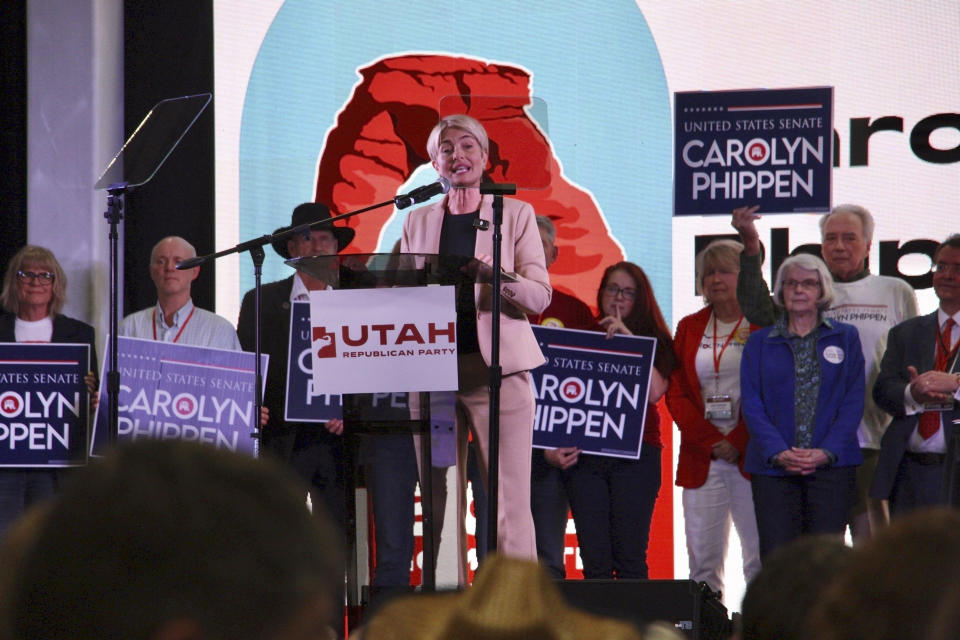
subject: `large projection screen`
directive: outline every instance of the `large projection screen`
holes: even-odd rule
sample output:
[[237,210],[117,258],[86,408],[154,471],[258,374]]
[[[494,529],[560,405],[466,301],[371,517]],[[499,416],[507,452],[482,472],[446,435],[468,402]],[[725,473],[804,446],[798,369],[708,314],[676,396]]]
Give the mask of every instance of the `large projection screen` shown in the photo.
[[[870,258],[872,271],[918,278],[921,312],[936,308],[929,282],[930,257],[912,252],[911,240],[939,240],[960,229],[956,207],[960,192],[960,3],[936,2],[684,2],[625,1],[562,4],[476,0],[472,3],[275,0],[216,0],[215,5],[215,77],[217,249],[288,224],[293,206],[322,196],[341,214],[434,179],[430,165],[411,167],[412,140],[421,139],[404,127],[454,86],[483,95],[502,91],[505,84],[548,105],[549,124],[527,114],[554,169],[549,189],[527,193],[539,211],[557,218],[560,260],[551,272],[555,283],[593,305],[602,267],[622,258],[639,263],[651,278],[659,302],[671,325],[703,304],[694,292],[693,259],[697,237],[732,233],[729,216],[672,218],[672,95],[677,91],[833,86],[836,158],[832,203],[856,202],[872,210],[877,222]],[[786,238],[787,250],[820,241],[816,215],[766,215],[758,225],[767,246],[773,233]],[[217,310],[235,318],[242,293],[253,284],[247,256],[218,264]],[[387,211],[359,222],[356,251],[389,251],[398,236],[403,214]],[[673,556],[663,564],[651,557],[652,577],[687,577],[680,503],[675,499],[671,523],[655,522],[655,535],[672,536]],[[291,273],[269,249],[263,280],[270,281]],[[670,499],[668,472],[660,500]]]

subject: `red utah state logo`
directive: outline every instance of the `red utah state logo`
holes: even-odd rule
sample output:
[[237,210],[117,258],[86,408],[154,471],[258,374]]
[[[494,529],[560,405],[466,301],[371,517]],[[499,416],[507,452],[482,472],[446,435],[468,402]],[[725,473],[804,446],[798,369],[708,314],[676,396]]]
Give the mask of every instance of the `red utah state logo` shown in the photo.
[[316,349],[315,356],[319,358],[335,358],[337,355],[335,334],[327,332],[325,327],[312,327],[312,337],[314,346]]

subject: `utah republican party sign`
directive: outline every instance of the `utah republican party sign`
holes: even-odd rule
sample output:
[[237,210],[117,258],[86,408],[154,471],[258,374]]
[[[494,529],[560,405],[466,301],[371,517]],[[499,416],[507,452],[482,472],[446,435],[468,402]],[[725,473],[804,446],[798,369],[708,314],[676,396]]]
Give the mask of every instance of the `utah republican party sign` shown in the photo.
[[374,393],[412,391],[448,391],[457,389],[456,313],[453,286],[430,286],[311,292],[311,311],[314,387],[328,393]]

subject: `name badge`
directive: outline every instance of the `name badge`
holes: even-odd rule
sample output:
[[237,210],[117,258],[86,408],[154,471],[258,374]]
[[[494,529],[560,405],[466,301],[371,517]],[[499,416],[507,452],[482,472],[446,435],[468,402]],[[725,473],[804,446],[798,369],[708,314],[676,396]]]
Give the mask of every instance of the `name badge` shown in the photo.
[[705,418],[708,420],[724,420],[733,418],[733,402],[731,396],[724,394],[708,396],[705,400]]
[[953,401],[946,401],[944,402],[935,402],[927,403],[923,404],[924,412],[940,412],[949,411],[953,410]]

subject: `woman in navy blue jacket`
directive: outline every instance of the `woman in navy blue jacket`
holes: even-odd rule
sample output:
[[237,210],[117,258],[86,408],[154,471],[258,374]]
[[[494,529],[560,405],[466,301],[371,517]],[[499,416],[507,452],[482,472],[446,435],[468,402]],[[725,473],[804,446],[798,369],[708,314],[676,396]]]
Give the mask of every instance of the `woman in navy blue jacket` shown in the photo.
[[[0,293],[0,342],[76,343],[90,345],[90,369],[87,380],[91,396],[97,386],[94,379],[97,366],[94,330],[90,325],[61,314],[66,298],[66,275],[53,253],[43,247],[28,245],[18,251],[9,262]],[[31,505],[48,498],[58,491],[63,476],[59,468],[0,468],[0,535]]]
[[810,254],[799,254],[784,261],[777,275],[773,301],[785,309],[785,314],[773,325],[750,335],[741,360],[742,409],[750,435],[743,468],[751,474],[761,556],[802,534],[843,533],[853,501],[856,468],[862,461],[857,431],[863,410],[865,377],[863,357],[858,332],[852,325],[827,319],[823,314],[833,300],[833,279],[823,262]]

